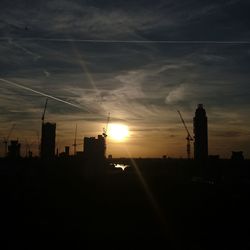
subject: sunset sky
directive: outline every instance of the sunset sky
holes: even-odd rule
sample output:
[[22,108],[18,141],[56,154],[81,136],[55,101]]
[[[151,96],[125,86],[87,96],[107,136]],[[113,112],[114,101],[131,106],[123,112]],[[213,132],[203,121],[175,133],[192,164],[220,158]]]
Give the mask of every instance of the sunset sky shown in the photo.
[[[78,126],[77,143],[81,143],[84,136],[96,136],[101,133],[110,111],[110,124],[117,123],[129,126],[129,135],[124,141],[117,141],[108,136],[108,153],[116,157],[124,156],[145,157],[161,157],[165,155],[172,157],[186,157],[186,132],[177,113],[179,109],[192,135],[193,133],[192,119],[198,103],[203,103],[208,116],[209,142],[209,154],[218,154],[222,157],[231,157],[231,151],[243,151],[245,157],[250,157],[250,34],[249,1],[229,0],[225,1],[173,0],[142,0],[70,1],[64,0],[38,1],[0,1],[0,141],[8,134],[12,124],[16,124],[10,139],[19,139],[22,144],[22,154],[25,155],[25,144],[31,144],[32,151],[37,154],[37,145],[41,132],[41,119],[46,95],[50,95],[45,120],[57,123],[57,144],[60,152],[64,150],[64,146],[69,145],[73,154],[75,126]],[[0,157],[4,151],[4,144],[0,143]],[[76,150],[82,150],[82,144]]]

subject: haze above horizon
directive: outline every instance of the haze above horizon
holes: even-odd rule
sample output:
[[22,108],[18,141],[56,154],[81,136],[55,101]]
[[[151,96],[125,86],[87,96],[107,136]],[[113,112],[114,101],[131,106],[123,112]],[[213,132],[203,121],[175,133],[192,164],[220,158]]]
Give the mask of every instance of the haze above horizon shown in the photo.
[[[248,10],[250,6],[249,1],[208,1],[160,0],[156,2],[151,0],[135,1],[72,1],[66,0],[40,1],[0,1],[0,50],[1,54],[0,95],[1,104],[0,127],[0,142],[9,134],[12,124],[16,124],[10,138],[21,140],[23,155],[25,151],[25,143],[29,143],[36,155],[38,138],[41,134],[41,120],[45,99],[50,98],[45,119],[57,124],[57,144],[61,152],[69,144],[73,153],[75,126],[78,126],[77,143],[82,143],[83,136],[96,136],[102,133],[109,111],[111,115],[110,122],[126,125],[129,129],[129,137],[121,141],[107,138],[107,154],[111,154],[115,157],[128,156],[126,152],[135,157],[160,157],[164,155],[172,157],[186,157],[186,132],[176,110],[181,112],[190,132],[193,133],[193,118],[197,103],[203,103],[207,113],[209,154],[218,154],[224,157],[230,157],[232,151],[243,150],[245,157],[250,158],[250,87],[249,83],[250,47],[250,20]],[[0,144],[0,157],[4,151],[4,143]],[[78,145],[78,150],[82,150],[82,146]]]

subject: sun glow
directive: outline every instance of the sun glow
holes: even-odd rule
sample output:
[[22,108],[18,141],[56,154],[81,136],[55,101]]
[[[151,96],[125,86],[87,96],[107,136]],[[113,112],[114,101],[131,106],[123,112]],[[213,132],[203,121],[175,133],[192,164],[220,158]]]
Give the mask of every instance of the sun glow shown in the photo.
[[126,136],[127,138],[129,134],[129,130],[127,126],[126,125],[118,124],[110,124],[108,133],[112,139],[116,140],[117,141],[121,141],[125,140]]

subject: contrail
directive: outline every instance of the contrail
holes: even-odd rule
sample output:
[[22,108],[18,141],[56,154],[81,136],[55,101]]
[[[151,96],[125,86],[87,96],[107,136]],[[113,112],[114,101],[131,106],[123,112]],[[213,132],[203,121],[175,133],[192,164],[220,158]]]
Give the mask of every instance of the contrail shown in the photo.
[[[32,38],[11,38],[12,40],[29,41],[38,41],[59,42],[69,42],[90,43],[116,43],[137,44],[198,44],[196,45],[203,44],[208,44],[237,45],[250,45],[250,41],[231,41],[211,40],[116,40],[110,39],[112,40],[96,39],[83,39],[63,38],[34,38],[30,37]],[[2,37],[4,38],[0,38],[0,41],[9,41],[10,38],[6,37]]]
[[[89,114],[93,114],[98,115],[98,116],[106,119],[107,118],[106,114],[104,115],[94,110],[91,111],[91,110],[86,107],[83,107],[72,103],[61,99],[47,94],[30,88],[14,82],[1,78],[0,77],[0,81],[1,81],[19,88],[32,92],[45,97],[52,99],[57,101],[71,106],[85,111],[89,113]],[[125,119],[116,117],[112,117],[112,119],[116,119],[120,121]]]
[[13,41],[10,37],[9,40],[9,44],[15,46],[15,47],[20,49],[24,51],[26,54],[30,55],[35,59],[37,59],[41,57],[41,56],[24,47],[19,44],[18,45],[15,41],[14,43]]
[[90,112],[87,109],[72,103],[61,99],[47,94],[30,88],[14,82],[0,78],[0,81],[4,82],[8,84],[12,85],[25,90],[35,93],[39,95],[44,96],[57,101],[71,106],[79,109],[83,109],[88,112]]

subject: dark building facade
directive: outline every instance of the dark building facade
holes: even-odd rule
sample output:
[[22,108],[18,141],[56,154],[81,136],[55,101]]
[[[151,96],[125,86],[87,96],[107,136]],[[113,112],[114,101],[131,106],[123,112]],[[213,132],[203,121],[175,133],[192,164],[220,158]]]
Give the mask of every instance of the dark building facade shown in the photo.
[[62,152],[58,155],[61,157],[69,157],[70,156],[69,151],[70,153],[70,147],[69,146],[65,146],[65,148],[64,152]]
[[198,104],[198,106],[195,113],[195,117],[193,119],[194,139],[194,159],[197,160],[202,161],[206,161],[208,158],[208,135],[207,118],[205,109],[204,109],[202,104]]
[[243,161],[244,159],[243,151],[232,151],[231,160],[238,161]]
[[55,155],[55,148],[56,130],[56,125],[55,123],[51,123],[47,122],[49,123],[44,123],[42,124],[42,128],[41,147],[41,158],[46,159],[50,159],[54,157]]
[[20,157],[20,153],[21,145],[19,142],[18,144],[18,140],[11,140],[11,144],[8,147],[8,156],[11,158],[18,158]]
[[84,156],[89,159],[104,159],[105,157],[105,147],[106,149],[105,142],[105,137],[99,134],[97,138],[93,137],[84,137]]
[[69,156],[70,147],[69,146],[65,146],[65,155],[68,156]]

